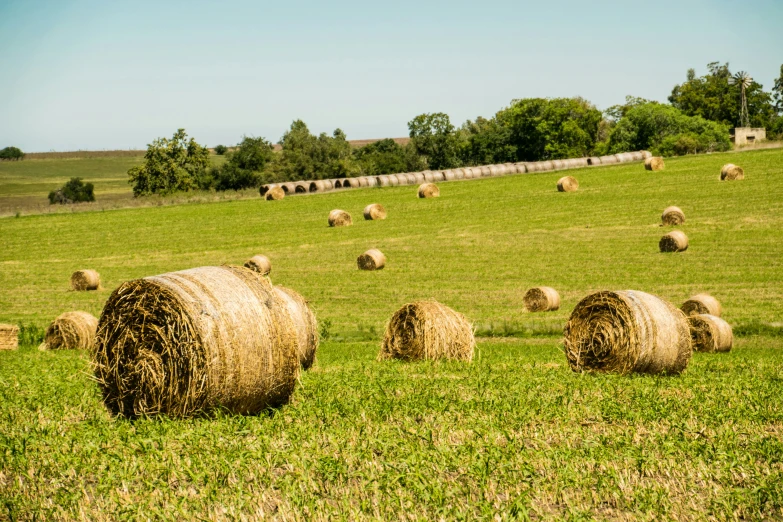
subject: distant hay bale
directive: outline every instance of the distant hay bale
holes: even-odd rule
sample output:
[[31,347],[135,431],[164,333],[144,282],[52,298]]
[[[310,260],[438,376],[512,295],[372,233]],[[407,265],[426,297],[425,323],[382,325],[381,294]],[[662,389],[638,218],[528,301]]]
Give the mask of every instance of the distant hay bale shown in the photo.
[[368,186],[371,187],[379,187],[380,183],[379,176],[368,176],[366,178],[368,182]]
[[319,342],[318,330],[316,317],[305,298],[297,292],[291,289],[278,285],[273,288],[277,294],[286,305],[293,321],[297,334],[297,351],[302,369],[306,370],[310,368],[314,363]]
[[557,183],[557,188],[559,192],[574,192],[578,190],[579,186],[578,180],[571,176],[566,176],[559,179]]
[[335,179],[333,183],[333,185],[335,189],[339,189],[343,188],[342,185],[342,180],[340,179]]
[[259,190],[261,196],[263,197],[273,185],[274,184],[265,184],[261,186]]
[[368,271],[379,270],[385,268],[386,257],[379,249],[369,249],[357,258],[357,264],[359,269]]
[[652,157],[652,154],[648,151],[644,150],[639,152],[642,154],[643,159],[646,159]]
[[330,227],[339,227],[352,225],[352,219],[351,215],[347,212],[339,209],[336,209],[331,211],[328,217],[328,222]]
[[363,176],[357,178],[357,182],[359,187],[364,188],[369,187],[369,180],[367,177]]
[[744,170],[740,167],[733,164],[727,164],[722,167],[721,171],[721,175],[720,179],[729,181],[734,180],[743,180],[745,176],[744,175]]
[[564,170],[566,167],[566,162],[560,159],[554,159],[556,160],[552,160],[553,171],[554,170]]
[[407,176],[403,174],[392,174],[391,177],[393,181],[393,186],[404,186],[408,184]]
[[0,350],[16,350],[18,347],[18,334],[19,330],[18,326],[10,324],[0,324]]
[[465,172],[463,168],[459,168],[455,169],[451,169],[454,175],[454,179],[457,180],[461,180],[465,179]]
[[655,296],[637,291],[600,291],[589,295],[580,301],[572,312],[564,330],[564,347],[569,364],[573,371],[632,373],[680,373],[686,368],[691,355],[691,341],[689,328],[685,315],[671,304]]
[[295,184],[295,193],[299,194],[303,193],[307,193],[309,188],[309,183],[305,182],[298,182],[296,183]]
[[601,159],[600,157],[588,157],[590,158],[586,158],[587,165],[590,166],[599,166],[602,164]]
[[268,275],[271,271],[272,267],[271,262],[267,256],[258,254],[252,257],[244,264],[244,267],[248,268],[262,275]]
[[474,355],[475,341],[471,323],[461,314],[435,301],[418,301],[404,306],[394,313],[387,326],[378,359],[427,360],[450,359],[471,361]]
[[444,181],[454,181],[454,175],[453,171],[449,169],[450,170],[444,170],[443,173]]
[[673,226],[683,224],[685,220],[684,212],[678,207],[674,206],[668,206],[663,212],[661,218],[663,225]]
[[506,170],[504,166],[500,165],[493,165],[489,166],[490,176],[494,177],[498,177],[504,175],[505,175]]
[[489,177],[493,174],[492,173],[489,166],[482,166],[480,167],[481,177]]
[[576,168],[584,168],[589,166],[588,158],[571,158],[566,161],[567,168],[571,169]]
[[345,188],[357,188],[360,186],[357,178],[345,178],[342,184],[344,189]]
[[385,209],[382,205],[377,203],[373,203],[366,206],[364,209],[363,213],[365,220],[383,220],[387,218],[387,213]]
[[642,161],[646,159],[645,154],[641,151],[634,151],[627,153],[630,157],[630,161]]
[[538,171],[541,172],[545,172],[554,170],[553,162],[551,161],[539,161],[541,162],[536,162],[538,167]]
[[269,189],[265,194],[265,200],[282,200],[286,195],[284,190],[279,186],[274,186]]
[[714,297],[708,294],[697,294],[683,303],[681,310],[687,315],[707,314],[718,317],[722,317],[722,307],[719,301]]
[[436,184],[430,183],[425,183],[420,185],[418,191],[418,198],[432,198],[439,197],[440,194],[439,189]]
[[425,182],[423,174],[420,172],[416,172],[414,173],[409,173],[407,176],[410,185],[411,184],[420,184]]
[[[507,163],[505,164],[507,175],[509,175],[521,173],[525,173],[524,164],[520,163],[519,164],[513,163]],[[521,166],[521,171],[520,169]]]
[[279,186],[282,188],[286,195],[293,194],[297,193],[296,192],[296,184],[292,182],[287,182],[289,183],[283,183]]
[[101,282],[99,273],[97,271],[90,269],[83,270],[78,270],[71,275],[70,282],[73,290],[80,291],[98,290],[101,289]]
[[618,158],[614,155],[607,155],[599,157],[600,163],[602,165],[610,165],[619,163]]
[[92,349],[94,342],[98,323],[98,319],[87,312],[81,311],[65,312],[57,317],[48,327],[45,333],[44,343],[41,348],[50,350],[69,349]]
[[634,161],[634,157],[632,153],[626,152],[622,153],[620,153],[615,155],[619,163],[628,163]]
[[691,335],[693,350],[701,352],[727,352],[731,350],[733,343],[733,334],[732,327],[724,320],[719,317],[707,314],[689,315],[688,319]]
[[474,172],[472,167],[466,167],[462,169],[464,175],[463,179],[474,179]]
[[254,414],[286,403],[294,390],[299,373],[298,334],[289,310],[267,279],[244,267],[224,266],[196,268],[125,282],[111,294],[100,317],[92,360],[93,368],[107,408],[114,414],[130,417],[163,414],[173,417],[189,417],[219,408],[235,414]]
[[558,293],[554,288],[542,286],[531,288],[525,293],[523,300],[526,309],[530,312],[536,312],[555,311],[559,309],[560,305],[560,297]]
[[309,185],[309,190],[311,193],[318,192],[325,192],[333,190],[332,180],[318,180],[312,181]]
[[659,171],[664,170],[665,165],[664,164],[664,159],[661,157],[649,157],[644,160],[644,165],[646,170],[653,171]]
[[539,162],[529,162],[527,163],[526,164],[526,171],[529,173],[533,173],[538,172],[540,171],[540,167]]
[[659,248],[661,252],[681,252],[687,250],[688,246],[688,237],[681,231],[675,230],[668,233],[661,238],[659,242]]
[[390,176],[386,175],[382,175],[378,177],[378,182],[379,186],[383,187],[387,187],[391,186]]

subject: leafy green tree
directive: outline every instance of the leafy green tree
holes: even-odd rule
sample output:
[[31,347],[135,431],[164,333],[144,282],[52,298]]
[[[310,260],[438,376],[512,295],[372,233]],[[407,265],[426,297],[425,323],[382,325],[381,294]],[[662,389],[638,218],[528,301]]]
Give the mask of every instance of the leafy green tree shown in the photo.
[[351,177],[360,173],[359,166],[353,161],[351,146],[342,130],[336,129],[331,136],[321,133],[318,137],[311,134],[305,123],[300,120],[296,120],[281,138],[280,143],[282,149],[270,166],[268,178],[272,181],[281,181]]
[[429,168],[435,170],[451,168],[458,165],[458,137],[448,115],[444,113],[426,113],[415,117],[408,124],[411,143],[416,153],[423,157]]
[[6,147],[0,150],[0,160],[19,160],[23,159],[25,155],[22,150],[13,146],[9,146],[11,147]]
[[775,80],[774,85],[772,89],[775,103],[775,109],[779,114],[783,112],[783,64],[780,68],[780,73],[779,77]]
[[384,139],[353,150],[353,158],[359,166],[363,175],[378,175],[394,173],[419,171],[425,169],[426,165],[421,157],[417,155],[413,147],[409,145],[401,146],[392,139]]
[[191,137],[188,141],[185,129],[178,129],[171,139],[159,138],[149,145],[144,157],[144,162],[140,165],[132,168],[128,171],[129,183],[133,185],[134,196],[154,194],[166,194],[178,191],[186,191],[197,187],[197,180],[203,177],[209,163],[209,152],[207,148],[200,145]]
[[218,155],[225,155],[228,150],[228,148],[224,145],[218,145],[214,147],[215,153]]
[[459,155],[461,164],[470,165],[483,165],[516,161],[516,146],[511,143],[511,126],[504,125],[496,118],[487,119],[482,117],[477,117],[475,121],[468,121],[460,128]]
[[81,178],[76,177],[71,179],[61,188],[49,193],[48,197],[51,204],[62,204],[78,202],[90,202],[95,201],[94,191],[94,187],[92,183],[84,183]]
[[257,187],[263,183],[262,173],[267,165],[271,162],[274,156],[273,145],[261,137],[255,138],[245,136],[240,144],[238,144],[234,151],[228,153],[228,159],[226,163],[219,167],[212,169],[212,179],[208,180],[209,187],[202,180],[200,184],[201,188],[214,188],[218,190],[241,190],[246,188]]

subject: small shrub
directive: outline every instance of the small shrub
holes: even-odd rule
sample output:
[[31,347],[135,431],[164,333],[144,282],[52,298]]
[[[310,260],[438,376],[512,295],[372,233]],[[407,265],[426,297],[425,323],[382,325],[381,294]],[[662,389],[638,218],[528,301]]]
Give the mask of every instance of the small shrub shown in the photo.
[[22,150],[16,147],[10,146],[0,150],[0,160],[19,160],[23,159],[25,155]]
[[90,202],[95,201],[94,191],[94,187],[92,183],[83,183],[82,178],[72,178],[62,187],[54,191],[50,192],[48,197],[51,204],[65,204],[79,202]]
[[223,155],[228,151],[228,147],[224,145],[218,145],[214,147],[214,150],[217,155]]
[[26,346],[36,346],[44,341],[45,333],[45,329],[33,324],[19,324],[19,332],[18,337],[19,341],[19,345]]

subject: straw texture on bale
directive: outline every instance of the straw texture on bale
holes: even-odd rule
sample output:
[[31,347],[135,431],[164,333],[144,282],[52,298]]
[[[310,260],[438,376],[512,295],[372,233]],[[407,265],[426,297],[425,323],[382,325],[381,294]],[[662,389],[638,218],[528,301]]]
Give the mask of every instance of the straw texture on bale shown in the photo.
[[98,324],[98,319],[87,312],[81,311],[65,312],[57,317],[48,327],[45,333],[44,343],[41,348],[46,349],[55,350],[62,349],[91,349],[94,343]]
[[278,285],[273,288],[280,299],[284,302],[288,309],[297,332],[297,351],[302,369],[306,370],[310,368],[314,363],[319,342],[316,317],[305,298],[297,292],[291,289]]
[[662,237],[659,242],[659,248],[661,252],[681,252],[687,250],[688,246],[688,238],[682,231],[676,230],[671,232],[670,232]]
[[385,209],[382,205],[377,203],[373,203],[368,205],[364,208],[363,213],[365,220],[383,220],[387,218],[387,213]]
[[367,177],[363,176],[356,179],[359,187],[369,187],[369,181]]
[[727,352],[731,350],[733,343],[733,334],[732,327],[724,320],[719,317],[707,314],[700,314],[687,317],[691,334],[693,350],[701,352]]
[[452,171],[454,175],[454,179],[457,180],[461,180],[465,179],[465,169],[461,168],[455,168],[457,169],[452,169]]
[[488,177],[492,176],[492,173],[489,166],[482,166],[480,167],[481,177]]
[[565,160],[566,164],[566,168],[570,169],[587,167],[589,165],[586,158],[573,158]]
[[342,187],[345,188],[357,188],[360,186],[357,178],[345,178],[342,183]]
[[352,219],[351,215],[347,212],[339,209],[336,209],[331,211],[328,217],[328,222],[330,227],[336,227],[347,226],[352,225]]
[[528,290],[525,294],[523,300],[526,309],[530,312],[534,312],[555,311],[559,309],[560,305],[560,297],[558,293],[554,288],[548,287],[535,287]]
[[18,326],[9,324],[0,324],[0,350],[16,350],[18,347]]
[[600,157],[591,157],[586,159],[587,165],[590,166],[598,166],[602,164],[601,159]]
[[631,153],[625,152],[623,153],[619,153],[615,155],[619,163],[625,163],[633,161],[633,157]]
[[279,186],[282,188],[286,195],[296,193],[296,183],[290,182],[286,183],[283,183]]
[[387,326],[380,353],[378,359],[426,360],[451,359],[471,361],[474,355],[475,341],[471,323],[461,314],[435,301],[418,301],[404,306],[394,313]]
[[317,180],[310,183],[309,188],[309,192],[325,192],[333,189],[332,180]]
[[378,185],[382,187],[387,187],[391,186],[390,180],[388,175],[382,175],[378,177]]
[[358,269],[370,271],[383,269],[385,267],[386,257],[380,250],[374,249],[369,249],[357,258]]
[[295,184],[295,193],[306,193],[308,192],[309,184],[306,182],[299,182]]
[[439,189],[436,184],[430,183],[425,183],[420,185],[418,191],[418,198],[431,198],[440,197]]
[[740,167],[733,164],[727,164],[722,167],[720,180],[743,180],[745,176],[744,175],[744,170]]
[[537,162],[538,167],[538,171],[550,171],[554,170],[553,163],[550,161],[540,161],[542,162]]
[[722,313],[722,307],[719,301],[709,294],[697,294],[683,303],[681,310],[687,315],[707,314],[718,317],[721,317]]
[[564,160],[558,159],[554,159],[556,160],[552,160],[553,170],[563,170],[566,168],[566,164]]
[[90,269],[80,270],[73,273],[70,279],[72,289],[78,291],[97,290],[101,288],[100,283],[100,277],[97,271]]
[[248,260],[244,265],[245,267],[250,269],[263,275],[268,275],[271,271],[272,267],[271,262],[267,256],[263,255],[255,255]]
[[663,225],[679,225],[685,222],[685,218],[684,213],[679,207],[673,206],[668,206],[663,212],[661,218]]
[[443,171],[444,180],[447,181],[453,181],[455,180],[455,176],[453,170],[448,169],[450,170],[447,170]]
[[280,186],[276,186],[271,188],[266,192],[264,196],[266,200],[282,200],[286,195],[284,190]]
[[616,156],[612,155],[605,155],[607,156],[603,156],[599,157],[601,166],[602,165],[608,165],[615,164],[619,163],[618,159]]
[[165,414],[174,417],[187,417],[219,408],[238,414],[251,414],[286,403],[293,392],[300,368],[297,346],[297,332],[289,310],[267,279],[244,267],[223,266],[195,268],[126,282],[112,293],[101,314],[92,361],[95,374],[102,391],[104,403],[112,413],[132,417],[143,415]]
[[644,160],[644,165],[646,170],[653,171],[659,171],[664,170],[665,165],[664,164],[664,159],[661,157],[649,157]]
[[573,192],[578,190],[579,184],[575,177],[570,176],[566,176],[559,179],[557,183],[557,188],[559,192]]
[[574,309],[564,329],[564,348],[569,363],[573,371],[632,373],[680,373],[686,368],[691,355],[691,341],[689,328],[685,315],[671,304],[655,296],[637,291],[601,291],[589,295],[580,301]]

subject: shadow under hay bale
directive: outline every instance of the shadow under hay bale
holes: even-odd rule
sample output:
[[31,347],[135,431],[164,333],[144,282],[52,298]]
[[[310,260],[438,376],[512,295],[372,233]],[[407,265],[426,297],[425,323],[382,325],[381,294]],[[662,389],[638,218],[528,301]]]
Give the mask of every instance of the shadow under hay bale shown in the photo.
[[733,164],[727,164],[722,167],[720,179],[729,181],[736,180],[744,180],[745,177],[743,169]]
[[578,190],[579,184],[575,177],[570,176],[566,176],[559,179],[557,183],[557,188],[559,192],[574,192]]
[[526,309],[530,312],[536,312],[555,311],[559,309],[560,305],[560,297],[558,293],[554,288],[544,286],[531,288],[525,293],[523,300]]
[[678,207],[674,206],[668,206],[663,212],[661,216],[662,224],[666,226],[673,226],[682,224],[685,220],[684,212]]
[[299,361],[302,369],[306,370],[310,368],[314,363],[319,342],[316,317],[305,298],[297,292],[291,289],[278,285],[273,288],[277,294],[285,303],[290,313],[297,332],[297,342]]
[[0,324],[0,350],[16,350],[18,347],[18,342],[19,330],[18,326],[10,324]]
[[81,311],[65,312],[59,316],[50,324],[45,333],[44,344],[40,347],[43,349],[55,350],[64,349],[91,349],[94,343],[98,324],[98,319],[87,312]]
[[722,313],[722,307],[719,301],[714,297],[708,294],[697,294],[683,303],[681,310],[687,315],[707,314],[718,317],[721,317]]
[[472,361],[474,353],[475,340],[471,323],[461,314],[435,301],[418,301],[404,306],[394,313],[387,326],[380,353],[378,359],[427,360],[450,359]]
[[70,279],[71,286],[73,290],[80,291],[98,290],[101,289],[100,282],[100,276],[97,271],[90,269],[80,270],[73,273]]
[[379,249],[369,249],[357,258],[358,269],[370,271],[384,269],[386,262],[386,257]]
[[671,304],[655,296],[637,291],[602,291],[591,294],[580,301],[574,309],[564,329],[564,344],[566,356],[573,371],[628,373],[680,373],[686,368],[691,356],[691,344],[690,331],[685,315]]
[[665,169],[664,159],[661,157],[650,157],[645,159],[644,165],[646,170],[651,171],[661,171]]
[[284,190],[280,186],[276,186],[270,188],[265,194],[265,200],[274,200],[274,201],[278,200],[282,200],[286,194]]
[[375,203],[366,206],[363,211],[363,213],[365,220],[383,220],[387,218],[387,213],[384,207],[381,204]]
[[255,255],[248,260],[244,265],[244,267],[248,268],[262,275],[268,275],[271,271],[272,267],[271,262],[267,256],[263,255]]
[[665,234],[659,241],[659,248],[661,252],[669,253],[670,252],[682,252],[688,249],[689,241],[688,243],[688,238],[682,231],[676,230]]
[[439,197],[440,193],[439,189],[436,184],[430,183],[425,183],[420,185],[418,191],[418,198],[434,198]]
[[352,225],[352,219],[351,215],[347,212],[339,209],[336,209],[331,211],[328,217],[328,223],[330,227],[339,227]]
[[298,335],[289,310],[267,279],[246,268],[233,266],[195,268],[125,282],[111,294],[101,314],[92,361],[95,374],[102,391],[104,403],[112,413],[130,417],[160,414],[176,417],[186,417],[221,408],[236,414],[254,414],[286,403],[293,392],[300,368],[297,346]]
[[733,343],[733,334],[731,326],[721,318],[707,314],[700,314],[687,317],[692,339],[693,350],[701,352],[727,352],[731,350]]

